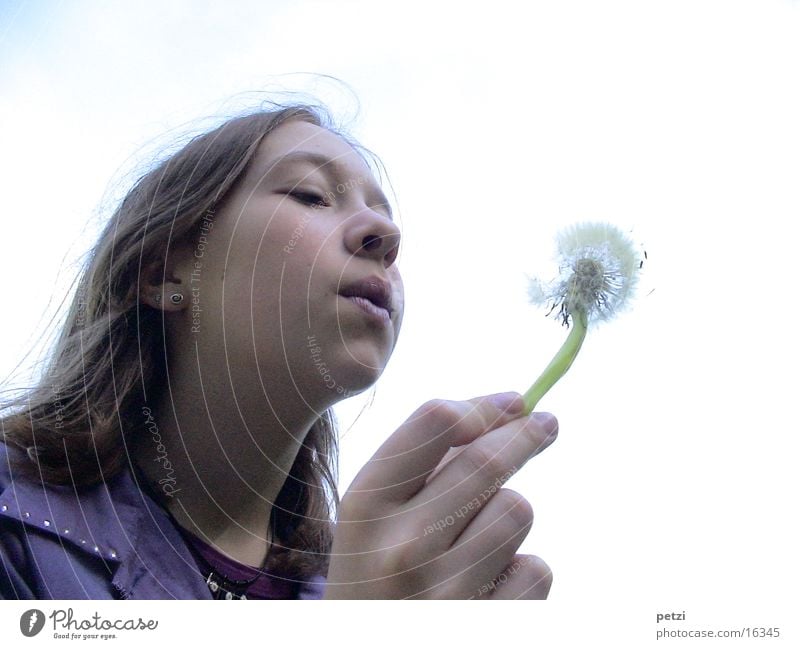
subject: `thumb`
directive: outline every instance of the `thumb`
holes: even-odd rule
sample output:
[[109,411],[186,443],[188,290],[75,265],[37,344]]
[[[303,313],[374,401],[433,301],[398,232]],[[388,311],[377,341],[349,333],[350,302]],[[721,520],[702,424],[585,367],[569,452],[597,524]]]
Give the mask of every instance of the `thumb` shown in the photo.
[[388,438],[358,475],[351,485],[350,491],[366,493],[395,502],[408,500],[422,488],[430,474],[437,466],[451,447],[468,444],[487,432],[504,425],[521,415],[524,407],[522,396],[515,392],[490,395],[465,401],[432,400],[426,403],[418,409]]

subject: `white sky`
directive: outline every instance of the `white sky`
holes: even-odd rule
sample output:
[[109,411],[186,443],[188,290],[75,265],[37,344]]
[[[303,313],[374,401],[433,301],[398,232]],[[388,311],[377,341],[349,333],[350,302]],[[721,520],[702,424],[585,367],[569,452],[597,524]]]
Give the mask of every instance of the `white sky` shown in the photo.
[[[508,483],[531,500],[537,519],[521,550],[542,555],[556,573],[551,599],[586,613],[624,601],[649,639],[659,609],[694,606],[697,625],[704,610],[766,611],[749,619],[752,625],[780,625],[781,616],[770,617],[799,578],[796,524],[798,429],[793,408],[797,382],[795,223],[800,211],[800,5],[789,0],[629,2],[255,2],[0,2],[0,182],[3,187],[1,373],[8,376],[41,331],[42,315],[70,275],[68,263],[91,244],[102,200],[127,187],[124,173],[188,123],[251,103],[258,92],[277,87],[310,91],[346,110],[354,99],[331,84],[309,85],[308,73],[328,73],[350,84],[362,107],[354,134],[386,163],[400,211],[404,240],[400,263],[407,289],[407,311],[400,342],[369,409],[349,428],[364,399],[343,406],[342,488],[381,443],[416,407],[433,396],[458,399],[529,386],[561,343],[565,331],[526,302],[525,277],[550,256],[554,232],[578,220],[607,220],[627,230],[649,252],[642,296],[628,314],[591,333],[571,372],[540,404],[560,417],[561,438]],[[719,620],[733,626],[742,619],[730,615]]]

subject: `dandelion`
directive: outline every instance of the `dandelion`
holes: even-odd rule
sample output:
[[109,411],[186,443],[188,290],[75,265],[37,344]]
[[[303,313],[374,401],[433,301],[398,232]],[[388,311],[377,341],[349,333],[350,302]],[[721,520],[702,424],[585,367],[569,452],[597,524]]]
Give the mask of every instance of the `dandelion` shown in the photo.
[[585,223],[571,226],[557,235],[557,245],[559,264],[559,276],[548,284],[534,278],[530,281],[529,296],[532,303],[549,307],[548,315],[554,313],[564,326],[572,328],[565,342],[542,374],[524,395],[525,413],[530,413],[545,394],[568,370],[580,350],[590,323],[609,320],[625,308],[636,284],[641,263],[637,256],[634,245],[614,226],[603,223]]

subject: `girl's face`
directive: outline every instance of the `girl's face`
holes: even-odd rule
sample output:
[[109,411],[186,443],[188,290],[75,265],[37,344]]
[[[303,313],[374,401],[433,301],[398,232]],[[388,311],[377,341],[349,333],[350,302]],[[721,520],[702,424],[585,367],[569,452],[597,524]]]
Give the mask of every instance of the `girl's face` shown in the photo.
[[304,122],[290,120],[266,137],[245,173],[218,211],[206,219],[199,245],[182,249],[179,253],[183,291],[188,301],[180,312],[181,324],[208,370],[232,372],[232,379],[286,382],[307,402],[321,408],[370,386],[382,372],[396,343],[403,314],[403,287],[395,262],[401,237],[387,202],[366,163],[350,145],[329,130]]

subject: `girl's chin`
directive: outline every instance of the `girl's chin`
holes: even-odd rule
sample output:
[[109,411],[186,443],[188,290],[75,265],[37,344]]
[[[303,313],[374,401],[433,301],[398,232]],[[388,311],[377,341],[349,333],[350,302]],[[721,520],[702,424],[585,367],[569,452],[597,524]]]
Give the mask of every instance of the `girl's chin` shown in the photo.
[[349,357],[347,364],[339,364],[335,367],[318,366],[320,384],[324,390],[324,396],[337,400],[342,400],[366,391],[374,385],[384,370],[384,365],[376,366],[362,359],[361,363],[356,357]]
[[382,372],[367,367],[363,367],[356,371],[350,371],[337,377],[333,373],[323,376],[323,387],[330,391],[340,399],[351,397],[370,389],[376,382],[380,376]]

